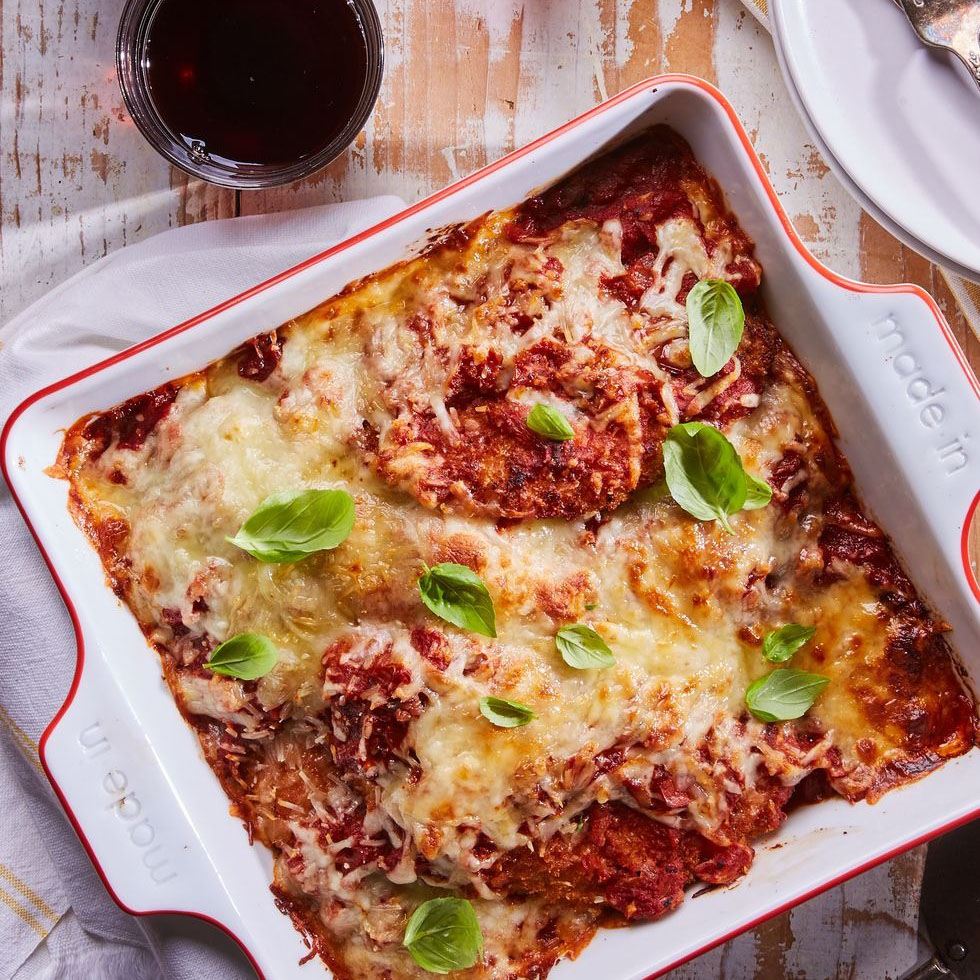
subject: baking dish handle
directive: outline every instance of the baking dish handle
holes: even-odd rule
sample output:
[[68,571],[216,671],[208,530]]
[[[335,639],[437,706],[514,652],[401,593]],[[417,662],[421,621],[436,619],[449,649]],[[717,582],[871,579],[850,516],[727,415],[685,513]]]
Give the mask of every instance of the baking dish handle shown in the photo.
[[[242,939],[233,930],[241,917],[196,828],[192,812],[182,805],[151,745],[145,719],[138,725],[118,678],[112,675],[92,639],[79,634],[79,664],[69,697],[41,739],[41,758],[48,776],[102,880],[116,902],[128,913],[177,912],[208,920],[233,937],[258,970]],[[227,802],[202,760],[196,759],[211,785],[204,783],[203,797],[220,796],[217,813],[227,812]],[[175,733],[191,735],[181,723],[171,702],[162,719]],[[170,697],[157,677],[161,699]]]
[[[854,467],[857,485],[875,517],[890,533],[904,563],[918,585],[938,608],[952,607],[954,592],[963,612],[961,623],[977,624],[976,607],[980,592],[969,558],[968,535],[980,494],[980,385],[934,299],[914,285],[880,286],[854,283],[827,272],[819,287],[826,307],[835,312],[842,326],[834,335],[839,351],[808,350],[811,362],[823,357],[837,357],[849,370],[829,374],[820,384],[832,413],[844,414],[858,392],[867,393],[866,418],[877,418],[877,434],[852,427],[841,432],[842,448]],[[932,340],[938,329],[946,343]],[[930,559],[940,549],[944,562]]]
[[[906,470],[919,473],[922,481],[919,491],[928,509],[928,517],[951,569],[961,570],[956,582],[964,600],[971,606],[980,600],[976,571],[970,559],[969,535],[980,498],[980,447],[975,443],[980,431],[980,386],[947,322],[933,299],[918,287],[907,287],[910,293],[893,296],[895,315],[876,323],[876,342],[887,348],[887,361],[897,403],[891,429],[901,452],[908,455]],[[947,343],[928,348],[917,339],[938,327]],[[915,568],[917,555],[906,555],[910,567]]]

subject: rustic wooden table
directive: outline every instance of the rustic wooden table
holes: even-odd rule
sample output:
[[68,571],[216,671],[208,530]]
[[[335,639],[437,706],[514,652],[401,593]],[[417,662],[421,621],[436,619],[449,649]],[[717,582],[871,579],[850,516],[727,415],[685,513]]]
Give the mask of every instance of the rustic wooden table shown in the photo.
[[[8,319],[55,284],[112,250],[176,225],[391,192],[411,201],[552,128],[639,79],[664,71],[689,71],[714,81],[734,102],[798,230],[817,255],[843,274],[876,282],[914,281],[937,297],[974,366],[980,363],[980,345],[965,325],[936,269],[893,239],[860,209],[829,172],[789,102],[768,34],[735,0],[377,0],[386,31],[387,68],[381,96],[368,128],[344,157],[314,178],[282,189],[240,194],[194,181],[170,167],[146,145],[124,111],[113,68],[114,34],[123,0],[0,0],[0,71],[0,323]],[[918,850],[865,874],[674,972],[673,980],[761,980],[895,977],[912,963],[922,851]]]

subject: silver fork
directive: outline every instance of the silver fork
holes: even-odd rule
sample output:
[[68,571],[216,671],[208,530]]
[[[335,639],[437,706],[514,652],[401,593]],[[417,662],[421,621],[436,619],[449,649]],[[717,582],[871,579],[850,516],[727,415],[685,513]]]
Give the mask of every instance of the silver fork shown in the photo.
[[966,66],[980,88],[980,0],[894,0],[901,7],[920,38],[929,45],[953,51]]

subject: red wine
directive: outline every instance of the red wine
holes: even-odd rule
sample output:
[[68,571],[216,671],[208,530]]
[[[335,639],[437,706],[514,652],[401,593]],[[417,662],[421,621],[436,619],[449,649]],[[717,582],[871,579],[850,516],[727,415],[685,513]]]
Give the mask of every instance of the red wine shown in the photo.
[[354,117],[363,92],[368,68],[365,34],[357,14],[347,0],[161,0],[148,28],[145,51],[148,92],[160,118],[176,138],[210,156],[238,163],[273,165],[298,162],[325,148]]

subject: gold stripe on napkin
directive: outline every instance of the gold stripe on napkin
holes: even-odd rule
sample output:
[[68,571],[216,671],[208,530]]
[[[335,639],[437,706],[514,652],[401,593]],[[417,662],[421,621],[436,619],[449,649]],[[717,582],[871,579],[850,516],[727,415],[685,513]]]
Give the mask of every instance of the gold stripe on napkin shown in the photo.
[[0,880],[15,889],[35,907],[40,913],[54,921],[60,918],[59,914],[39,895],[25,882],[21,879],[6,865],[0,862]]
[[2,902],[16,915],[20,918],[42,938],[45,938],[50,930],[47,926],[43,924],[27,909],[15,898],[0,888],[0,902]]
[[34,768],[43,773],[42,767],[39,758],[37,745],[33,741],[13,719],[0,703],[0,721],[8,730],[16,743]]

